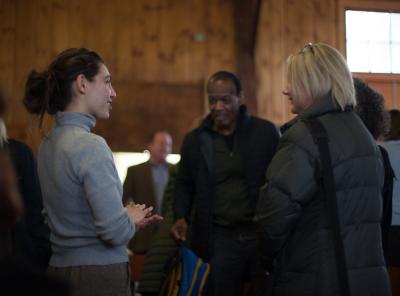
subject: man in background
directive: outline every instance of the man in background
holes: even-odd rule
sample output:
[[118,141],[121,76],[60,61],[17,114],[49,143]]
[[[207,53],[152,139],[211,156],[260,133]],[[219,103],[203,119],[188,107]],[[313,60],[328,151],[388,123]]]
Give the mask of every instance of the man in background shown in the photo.
[[[171,165],[166,162],[167,156],[171,153],[172,145],[172,137],[167,131],[157,131],[152,136],[148,145],[150,157],[148,161],[141,164],[129,167],[127,171],[127,175],[123,185],[123,203],[126,204],[132,202],[139,204],[146,204],[146,206],[153,206],[155,213],[160,214],[161,212],[163,194],[169,179],[169,170]],[[148,250],[151,241],[158,228],[157,223],[144,229],[135,235],[129,244],[129,249],[134,253],[133,260],[132,280],[136,282],[140,275],[145,254]]]

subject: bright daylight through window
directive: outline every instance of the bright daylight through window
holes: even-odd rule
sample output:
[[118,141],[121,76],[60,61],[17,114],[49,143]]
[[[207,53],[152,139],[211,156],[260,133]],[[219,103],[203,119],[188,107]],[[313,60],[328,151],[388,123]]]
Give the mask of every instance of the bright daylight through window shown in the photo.
[[346,49],[347,61],[352,72],[377,73],[400,73],[400,13],[379,12],[346,10]]

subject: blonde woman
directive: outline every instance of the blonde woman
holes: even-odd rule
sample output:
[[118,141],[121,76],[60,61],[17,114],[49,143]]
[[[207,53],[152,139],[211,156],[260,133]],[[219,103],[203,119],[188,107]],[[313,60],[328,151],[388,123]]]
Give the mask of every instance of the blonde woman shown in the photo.
[[[345,60],[337,50],[326,44],[307,44],[299,53],[289,56],[287,63],[287,86],[282,93],[287,96],[291,105],[291,111],[298,116],[282,127],[282,136],[278,150],[267,171],[267,183],[262,189],[255,219],[257,223],[263,264],[271,275],[270,280],[272,295],[390,295],[390,288],[382,250],[380,223],[382,208],[381,191],[384,173],[379,150],[370,134],[353,110],[356,101],[353,81]],[[332,226],[329,216],[331,209],[327,207],[327,196],[322,185],[322,172],[319,150],[305,122],[316,117],[327,132],[334,179],[340,229],[339,236],[343,243],[346,266],[338,273],[347,275],[350,293],[341,290],[338,277]]]

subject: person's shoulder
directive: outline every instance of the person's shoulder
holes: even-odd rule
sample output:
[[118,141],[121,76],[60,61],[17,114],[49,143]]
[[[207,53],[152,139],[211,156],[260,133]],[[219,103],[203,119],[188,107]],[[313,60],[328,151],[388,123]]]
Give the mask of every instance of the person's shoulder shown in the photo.
[[31,148],[26,144],[18,140],[9,138],[11,139],[8,139],[8,147],[11,151],[20,152],[24,153],[31,154],[33,153]]
[[150,162],[148,159],[147,161],[137,164],[133,165],[128,167],[128,172],[131,171],[131,172],[141,170],[148,168],[150,168]]
[[183,143],[187,144],[186,145],[190,144],[194,144],[198,139],[201,133],[205,130],[204,127],[200,126],[191,130],[187,133],[184,136]]
[[252,123],[251,125],[253,129],[266,135],[268,135],[277,139],[279,139],[280,135],[280,133],[279,129],[275,124],[268,120],[253,116],[251,116],[250,119]]
[[[112,153],[106,142],[102,137],[92,133],[85,133],[76,138],[74,142],[69,144],[68,150],[74,155],[80,155],[80,156],[84,155],[89,158],[98,157],[102,155],[107,155],[107,157],[112,154]],[[73,145],[73,147],[70,146]]]
[[254,116],[250,116],[250,118],[254,125],[266,128],[272,128],[276,129],[276,126],[270,121],[266,119],[264,119]]

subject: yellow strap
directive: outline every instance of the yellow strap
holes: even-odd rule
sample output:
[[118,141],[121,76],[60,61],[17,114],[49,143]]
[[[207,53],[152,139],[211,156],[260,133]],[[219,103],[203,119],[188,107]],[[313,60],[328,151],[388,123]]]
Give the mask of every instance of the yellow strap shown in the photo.
[[177,268],[175,276],[173,283],[174,283],[172,288],[173,288],[171,295],[172,296],[177,296],[179,294],[180,284],[181,277],[182,273],[182,263],[179,263],[177,267]]
[[192,278],[192,280],[190,288],[187,294],[186,295],[186,296],[190,296],[192,295],[192,291],[196,282],[197,278],[198,272],[203,262],[203,261],[199,259],[198,261],[197,259],[197,262],[194,274]]
[[199,290],[199,294],[200,296],[203,292],[204,287],[207,279],[210,272],[210,265],[208,264],[206,264],[206,269],[203,275],[202,281],[201,281]]

